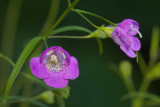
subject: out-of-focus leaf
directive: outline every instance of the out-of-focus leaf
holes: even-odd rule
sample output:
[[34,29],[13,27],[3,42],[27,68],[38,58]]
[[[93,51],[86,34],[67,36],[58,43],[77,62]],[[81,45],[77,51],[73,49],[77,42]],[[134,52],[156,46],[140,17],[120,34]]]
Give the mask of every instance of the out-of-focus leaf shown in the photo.
[[[39,107],[47,107],[49,106],[45,104],[40,102],[41,101],[36,101],[35,99],[23,97],[24,96],[8,96],[8,101],[5,103],[15,103],[27,101],[33,104],[38,106]],[[0,101],[3,101],[3,99],[1,96]]]
[[4,102],[7,98],[9,93],[14,82],[22,67],[26,61],[29,56],[36,46],[42,39],[41,37],[36,37],[32,39],[27,45],[22,52],[16,63],[16,64],[13,69],[8,80],[4,95]]
[[82,31],[87,33],[91,33],[92,31],[86,28],[79,26],[66,26],[58,28],[53,31],[52,32],[50,35],[53,35],[63,32],[76,30],[77,31]]
[[96,38],[99,49],[99,54],[102,55],[103,53],[103,45],[102,41],[98,38]]
[[137,97],[141,97],[146,98],[153,101],[158,104],[160,104],[160,97],[150,93],[143,93],[137,92],[139,93],[131,93],[126,95],[121,98],[123,100],[128,100],[126,99]]
[[124,77],[125,78],[130,78],[132,71],[132,66],[130,62],[128,61],[123,61],[121,62],[119,67],[120,71]]
[[7,84],[7,81],[5,81],[0,89],[0,97],[2,95],[5,88]]
[[135,92],[135,90],[134,85],[132,79],[132,66],[130,62],[128,61],[122,61],[119,66],[120,72],[122,76],[122,78],[125,84],[127,89],[128,89],[129,93],[134,92]]
[[147,69],[147,65],[143,57],[139,51],[138,53],[138,57],[139,61],[138,59],[138,64],[143,75],[144,75]]
[[39,107],[49,107],[49,106],[39,101],[33,100],[29,100],[29,102],[33,104],[38,106]]
[[156,64],[150,71],[149,73],[148,71],[147,78],[150,80],[160,79],[160,62]]
[[0,54],[0,58],[4,59],[5,60],[9,63],[14,67],[15,65],[15,63],[9,58],[1,53]]
[[55,89],[48,86],[42,81],[39,79],[38,79],[31,75],[23,72],[22,75],[32,82],[48,90],[52,90]]
[[158,25],[157,27],[156,25],[153,29],[152,37],[151,41],[150,50],[150,57],[152,61],[156,60],[158,52],[159,44],[159,39],[160,33]]

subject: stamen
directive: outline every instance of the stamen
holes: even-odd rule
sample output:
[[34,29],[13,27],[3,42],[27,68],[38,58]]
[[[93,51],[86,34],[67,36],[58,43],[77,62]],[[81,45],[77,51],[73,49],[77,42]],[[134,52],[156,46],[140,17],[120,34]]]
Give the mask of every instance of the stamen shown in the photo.
[[142,34],[136,29],[134,28],[130,28],[134,30],[139,34],[140,38],[142,38]]

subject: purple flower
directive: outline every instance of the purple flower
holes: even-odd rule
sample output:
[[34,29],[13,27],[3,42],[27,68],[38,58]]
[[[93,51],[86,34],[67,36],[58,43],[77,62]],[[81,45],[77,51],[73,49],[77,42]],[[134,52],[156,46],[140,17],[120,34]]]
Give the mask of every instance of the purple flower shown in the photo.
[[136,56],[135,52],[133,51],[139,51],[141,47],[141,44],[138,38],[137,37],[133,37],[137,34],[141,35],[139,36],[142,37],[141,33],[139,31],[139,26],[137,22],[133,20],[129,19],[126,19],[123,21],[116,27],[115,28],[111,35],[112,35],[112,37],[115,43],[119,45],[120,45],[120,49],[128,56],[132,58],[135,58]]
[[47,49],[41,54],[40,58],[38,57],[33,57],[30,62],[30,66],[32,74],[36,77],[40,79],[43,79],[46,84],[51,87],[58,88],[62,88],[66,87],[69,81],[69,79],[76,79],[79,75],[79,73],[78,62],[76,58],[72,56],[70,56],[68,52],[62,48],[58,46],[54,46]]

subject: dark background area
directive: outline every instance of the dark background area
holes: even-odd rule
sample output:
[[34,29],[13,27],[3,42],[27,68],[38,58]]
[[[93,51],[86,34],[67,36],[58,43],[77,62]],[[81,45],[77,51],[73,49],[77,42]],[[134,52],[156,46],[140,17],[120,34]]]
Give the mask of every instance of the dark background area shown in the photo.
[[[99,55],[98,45],[95,39],[82,40],[68,39],[52,39],[48,40],[48,46],[61,46],[68,51],[71,55],[76,57],[79,62],[80,75],[77,80],[70,81],[69,85],[71,88],[70,97],[66,101],[66,106],[69,107],[128,107],[130,104],[129,100],[124,101],[120,100],[123,95],[127,94],[127,91],[120,77],[113,71],[109,69],[109,64],[113,63],[118,65],[122,60],[128,60],[132,62],[133,66],[133,73],[134,81],[135,82],[137,89],[141,81],[141,75],[135,59],[128,58],[120,49],[111,39],[105,39],[101,41],[103,41],[104,51],[103,55]],[[152,31],[153,26],[160,24],[160,13],[159,15],[160,7],[159,8],[160,0],[81,0],[75,8],[76,8],[92,12],[100,15],[110,20],[115,23],[118,23],[128,18],[133,19],[139,22],[140,28],[140,32],[142,33],[143,37],[141,41],[142,46],[140,51],[148,62],[148,58],[149,48]],[[22,10],[21,10],[15,42],[13,60],[16,61],[24,47],[27,42],[34,37],[38,35],[44,23],[48,13],[49,8],[50,0],[23,0]],[[96,29],[93,27],[77,14],[72,11],[61,23],[58,27],[69,25],[77,25],[85,27],[92,30]],[[8,6],[8,0],[0,0],[0,35],[2,35],[7,6]],[[159,94],[160,87],[158,87],[159,83],[157,82],[151,85],[150,91]],[[61,0],[60,9],[58,13],[58,17],[67,7],[67,3],[65,0]],[[87,16],[92,22],[99,26],[106,23],[98,19],[88,16]],[[67,32],[66,34],[78,36],[85,34],[80,32]]]

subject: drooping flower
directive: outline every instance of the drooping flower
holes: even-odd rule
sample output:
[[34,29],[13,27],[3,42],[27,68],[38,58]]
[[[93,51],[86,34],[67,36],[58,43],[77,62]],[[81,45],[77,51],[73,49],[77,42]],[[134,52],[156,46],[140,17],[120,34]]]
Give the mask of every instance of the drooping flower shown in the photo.
[[138,38],[134,36],[137,34],[141,35],[139,36],[142,37],[141,33],[139,31],[139,24],[135,21],[131,19],[126,19],[119,24],[118,25],[118,26],[114,28],[114,30],[111,35],[112,35],[112,37],[115,43],[119,45],[120,45],[120,49],[128,56],[132,58],[135,58],[136,56],[135,52],[133,51],[139,51],[141,47],[141,44]]
[[30,61],[30,66],[32,74],[36,77],[40,79],[43,79],[46,84],[51,87],[58,88],[62,88],[66,87],[69,81],[69,79],[76,79],[79,75],[79,73],[78,62],[76,58],[72,56],[70,56],[68,52],[62,48],[58,46],[54,46],[47,49],[42,53],[40,57],[33,57]]

